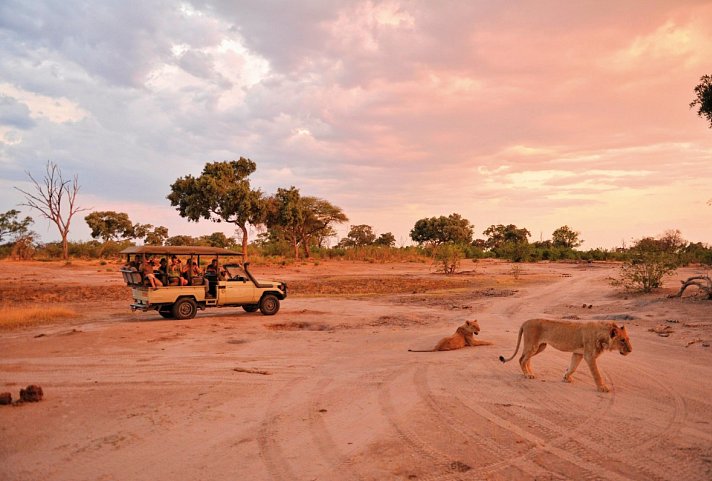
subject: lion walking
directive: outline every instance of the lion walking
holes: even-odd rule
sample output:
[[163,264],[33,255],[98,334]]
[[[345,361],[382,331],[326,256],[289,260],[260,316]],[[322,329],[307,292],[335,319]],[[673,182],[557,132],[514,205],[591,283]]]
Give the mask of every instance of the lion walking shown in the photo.
[[458,328],[453,335],[441,339],[436,345],[434,349],[426,350],[415,350],[409,349],[410,352],[429,352],[453,350],[459,349],[470,346],[475,346],[492,345],[493,343],[489,341],[474,340],[474,336],[479,334],[480,328],[477,320],[467,321]]
[[572,376],[582,359],[586,360],[597,387],[600,392],[608,392],[609,388],[605,384],[596,364],[597,359],[603,351],[617,349],[621,355],[627,355],[633,350],[624,326],[620,328],[615,322],[595,321],[581,323],[566,321],[558,321],[543,319],[532,319],[524,322],[520,327],[514,354],[509,358],[499,357],[500,361],[505,363],[513,359],[518,351],[523,337],[522,355],[519,360],[520,366],[525,376],[530,379],[535,377],[530,366],[532,357],[542,352],[548,345],[565,352],[572,352],[571,364],[564,375],[564,382],[572,382]]

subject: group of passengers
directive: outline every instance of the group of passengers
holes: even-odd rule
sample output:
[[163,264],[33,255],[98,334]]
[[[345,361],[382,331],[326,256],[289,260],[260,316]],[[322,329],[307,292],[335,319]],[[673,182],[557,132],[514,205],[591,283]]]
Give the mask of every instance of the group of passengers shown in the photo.
[[175,286],[186,286],[194,279],[202,279],[203,275],[210,277],[211,276],[217,279],[223,279],[226,274],[223,268],[218,265],[217,259],[213,259],[206,268],[204,274],[198,263],[189,258],[185,264],[175,255],[171,255],[170,262],[164,257],[157,262],[155,257],[144,257],[142,262],[138,255],[126,266],[141,273],[145,282],[153,288],[164,286],[164,281],[166,285]]

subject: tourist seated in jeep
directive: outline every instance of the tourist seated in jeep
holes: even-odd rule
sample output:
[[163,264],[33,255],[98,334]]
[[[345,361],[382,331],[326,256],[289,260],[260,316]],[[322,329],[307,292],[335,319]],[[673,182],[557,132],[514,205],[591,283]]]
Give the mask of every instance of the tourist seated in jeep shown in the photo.
[[188,259],[186,265],[183,270],[182,275],[186,280],[191,279],[199,278],[203,275],[201,270],[197,264],[192,259]]
[[155,266],[155,262],[152,258],[151,260],[146,259],[141,267],[141,271],[143,275],[145,281],[153,288],[162,287],[163,283],[157,278],[154,272]]
[[167,268],[168,285],[175,286],[184,286],[188,284],[188,280],[182,277],[181,266],[180,260],[176,256],[172,256],[170,263]]

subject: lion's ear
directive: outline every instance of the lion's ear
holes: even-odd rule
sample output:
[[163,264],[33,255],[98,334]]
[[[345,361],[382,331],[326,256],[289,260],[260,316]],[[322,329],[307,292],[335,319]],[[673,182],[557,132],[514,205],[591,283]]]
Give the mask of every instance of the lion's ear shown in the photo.
[[617,327],[613,327],[610,332],[610,336],[611,338],[615,338],[617,334]]

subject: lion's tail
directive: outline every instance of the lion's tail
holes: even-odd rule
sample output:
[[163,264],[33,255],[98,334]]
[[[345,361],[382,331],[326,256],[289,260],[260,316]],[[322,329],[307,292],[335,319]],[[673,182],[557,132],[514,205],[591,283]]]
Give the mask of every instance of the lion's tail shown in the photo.
[[435,350],[434,349],[424,350],[418,350],[408,349],[409,352],[435,352]]
[[499,356],[499,360],[503,363],[505,363],[513,359],[516,355],[519,349],[522,336],[523,332],[523,327],[520,327],[516,346],[515,351],[512,356],[506,359],[501,355]]

